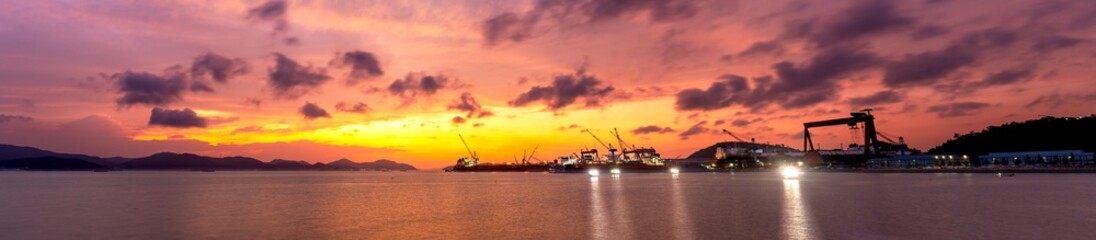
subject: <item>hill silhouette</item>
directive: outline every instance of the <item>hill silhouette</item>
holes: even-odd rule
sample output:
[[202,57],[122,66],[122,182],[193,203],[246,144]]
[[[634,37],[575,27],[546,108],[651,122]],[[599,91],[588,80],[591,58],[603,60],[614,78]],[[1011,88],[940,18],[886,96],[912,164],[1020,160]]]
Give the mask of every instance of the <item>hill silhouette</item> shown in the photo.
[[1081,117],[1047,117],[1019,122],[1012,122],[997,126],[990,126],[978,132],[970,132],[966,134],[955,133],[955,137],[934,148],[930,149],[928,153],[937,154],[955,154],[982,155],[993,152],[1041,151],[1058,150],[1085,150],[1091,152],[1096,151],[1096,115]]
[[202,169],[223,170],[375,170],[412,171],[418,170],[410,165],[385,159],[377,160],[373,162],[355,162],[348,159],[339,159],[328,164],[320,163],[313,164],[303,161],[276,159],[269,162],[264,162],[253,158],[240,156],[226,157],[211,157],[188,153],[175,153],[167,152],[157,153],[146,157],[129,159],[120,157],[104,158],[88,155],[60,153],[29,147],[0,144],[0,169],[49,170],[84,170],[104,168],[136,170],[197,170]]
[[256,159],[244,157],[229,157],[219,158],[203,156],[186,153],[166,153],[158,153],[147,157],[134,159],[118,165],[117,168],[128,169],[174,170],[210,169],[227,170],[260,170],[266,168],[270,168],[270,165]]
[[372,170],[382,170],[405,171],[410,171],[417,170],[413,166],[384,159],[377,160],[373,162],[357,162],[345,158],[337,160],[328,163],[322,167],[325,170],[342,170],[349,169]]
[[699,150],[689,155],[686,159],[709,159],[714,157],[719,146],[744,148],[751,149],[765,149],[769,152],[793,152],[798,150],[785,146],[759,143],[732,141],[720,142]]
[[105,168],[101,165],[92,163],[82,159],[49,156],[45,157],[36,157],[15,159],[0,161],[0,169],[13,169],[36,170],[87,170]]
[[42,158],[49,157],[69,159],[78,159],[102,166],[111,166],[116,164],[119,162],[113,162],[119,159],[117,158],[109,158],[105,159],[93,156],[78,154],[74,154],[58,153],[31,147],[20,146],[0,144],[0,161],[28,158]]

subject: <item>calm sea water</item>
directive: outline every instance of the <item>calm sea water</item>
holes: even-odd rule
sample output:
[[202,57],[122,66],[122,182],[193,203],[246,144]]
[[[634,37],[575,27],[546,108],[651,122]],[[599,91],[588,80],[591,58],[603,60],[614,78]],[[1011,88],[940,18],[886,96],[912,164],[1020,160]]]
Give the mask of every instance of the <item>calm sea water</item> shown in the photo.
[[1003,178],[981,174],[893,174],[809,173],[800,180],[785,180],[773,173],[733,173],[638,174],[592,178],[584,174],[564,175],[536,173],[389,173],[365,172],[0,172],[0,239],[448,239],[806,239],[1096,239],[1096,174],[1024,175]]

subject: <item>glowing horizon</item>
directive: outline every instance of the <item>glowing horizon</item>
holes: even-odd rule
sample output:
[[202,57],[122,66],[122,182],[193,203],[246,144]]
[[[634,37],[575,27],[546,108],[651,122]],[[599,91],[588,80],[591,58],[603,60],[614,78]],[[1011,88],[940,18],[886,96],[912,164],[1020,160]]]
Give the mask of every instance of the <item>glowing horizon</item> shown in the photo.
[[[49,1],[16,2],[0,7],[0,84],[0,144],[26,145],[53,151],[104,156],[140,157],[167,151],[223,156],[242,155],[265,160],[282,159],[328,162],[344,157],[360,162],[386,158],[428,169],[444,168],[467,154],[456,134],[463,134],[484,162],[508,162],[539,145],[537,157],[546,161],[599,145],[581,129],[590,129],[605,141],[618,145],[609,131],[617,128],[628,143],[656,148],[666,157],[684,156],[719,141],[731,140],[720,132],[721,128],[758,141],[801,148],[803,122],[843,117],[862,108],[873,108],[880,132],[903,137],[912,147],[927,151],[953,136],[989,126],[1044,116],[1080,116],[1096,113],[1096,82],[1090,79],[1096,72],[1096,6],[1069,1],[1014,1],[1004,5],[991,1],[903,1],[846,0],[825,5],[791,0],[760,3],[712,0],[633,1],[616,5],[597,0],[563,2],[546,0],[413,2],[255,1],[167,1],[143,2],[71,2]],[[830,149],[856,141],[846,128],[811,130],[817,142]]]

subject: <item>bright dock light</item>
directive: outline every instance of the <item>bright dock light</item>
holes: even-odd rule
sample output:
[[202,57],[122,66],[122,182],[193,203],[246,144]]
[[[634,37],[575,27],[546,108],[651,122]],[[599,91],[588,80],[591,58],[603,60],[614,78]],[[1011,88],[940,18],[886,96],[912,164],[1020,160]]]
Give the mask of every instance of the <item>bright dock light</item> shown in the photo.
[[672,174],[676,174],[680,173],[680,169],[675,167],[674,168],[670,168],[669,171]]
[[781,172],[784,178],[788,179],[792,179],[797,178],[802,174],[801,170],[797,167],[791,166],[784,166]]
[[596,169],[592,169],[588,171],[589,175],[594,176],[598,176],[600,173],[600,171]]
[[621,174],[621,170],[617,168],[613,168],[615,169],[611,169],[611,174],[616,175],[617,175]]

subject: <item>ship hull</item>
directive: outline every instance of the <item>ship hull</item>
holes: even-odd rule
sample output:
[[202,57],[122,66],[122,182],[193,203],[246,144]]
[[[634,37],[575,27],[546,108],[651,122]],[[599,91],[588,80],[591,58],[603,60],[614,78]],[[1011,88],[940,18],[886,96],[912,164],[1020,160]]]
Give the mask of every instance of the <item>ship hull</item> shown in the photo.
[[536,164],[538,165],[479,165],[471,167],[458,167],[452,168],[451,172],[545,172],[549,171],[549,165]]
[[[596,170],[600,173],[607,174],[611,174],[612,169],[619,169],[620,173],[670,173],[673,167],[669,166],[661,165],[631,164],[587,164],[585,165],[573,165],[559,166],[551,169],[551,173],[588,173],[592,170]],[[679,172],[690,172],[690,169],[678,169]],[[697,170],[698,172],[704,170]]]

